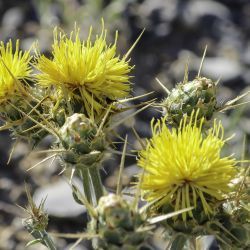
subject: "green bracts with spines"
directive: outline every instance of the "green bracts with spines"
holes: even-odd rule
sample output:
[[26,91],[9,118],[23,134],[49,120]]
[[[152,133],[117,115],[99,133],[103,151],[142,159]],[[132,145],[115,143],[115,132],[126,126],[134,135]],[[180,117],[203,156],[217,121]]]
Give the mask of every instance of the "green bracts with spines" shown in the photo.
[[192,81],[184,83],[180,83],[171,91],[166,99],[162,103],[164,115],[167,114],[167,122],[173,126],[178,127],[183,116],[186,115],[189,117],[194,110],[199,110],[198,119],[205,118],[208,122],[212,117],[217,108],[216,107],[217,103],[216,98],[216,84],[211,80],[207,78],[203,77],[198,77]]
[[97,213],[97,218],[93,218],[88,227],[100,236],[98,238],[94,244],[94,248],[100,250],[108,250],[112,249],[127,250],[150,250],[152,249],[146,242],[149,235],[148,231],[144,229],[145,224],[146,220],[139,212],[135,211],[129,203],[120,196],[112,194],[110,194],[101,198],[96,209]]
[[105,151],[108,145],[105,134],[101,131],[98,132],[98,127],[91,119],[87,118],[84,114],[80,114],[76,113],[66,119],[65,124],[61,127],[60,131],[60,135],[62,139],[60,147],[66,150],[60,155],[63,161],[76,167],[81,168],[90,168],[95,167],[100,168],[102,160],[103,160]]

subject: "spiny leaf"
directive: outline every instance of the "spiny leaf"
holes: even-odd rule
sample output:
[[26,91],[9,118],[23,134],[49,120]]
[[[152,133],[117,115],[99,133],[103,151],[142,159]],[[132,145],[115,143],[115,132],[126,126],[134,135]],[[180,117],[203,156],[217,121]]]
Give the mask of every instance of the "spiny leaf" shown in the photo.
[[175,212],[169,213],[165,215],[161,215],[156,217],[150,218],[149,217],[148,221],[150,224],[154,224],[170,218],[178,215],[191,210],[195,207],[189,207],[191,208],[186,208]]

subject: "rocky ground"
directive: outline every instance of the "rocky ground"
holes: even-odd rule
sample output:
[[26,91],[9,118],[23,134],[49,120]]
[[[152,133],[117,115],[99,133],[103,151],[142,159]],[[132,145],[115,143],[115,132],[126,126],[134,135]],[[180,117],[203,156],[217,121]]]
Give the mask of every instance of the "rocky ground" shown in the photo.
[[[121,54],[126,52],[145,27],[145,32],[131,55],[132,59],[131,63],[136,65],[133,74],[133,95],[138,95],[153,91],[151,98],[163,99],[165,94],[154,78],[158,77],[170,90],[175,83],[182,81],[184,73],[185,63],[189,61],[189,79],[196,77],[204,47],[208,46],[207,54],[201,74],[215,80],[220,79],[220,90],[218,94],[218,102],[224,102],[250,89],[250,2],[246,0],[224,0],[218,1],[202,0],[134,0],[101,1],[81,0],[57,0],[51,1],[33,0],[0,0],[0,40],[6,41],[10,38],[20,38],[22,47],[26,49],[37,39],[41,50],[48,54],[50,50],[53,26],[58,25],[68,30],[72,29],[76,20],[85,33],[89,32],[87,27],[92,24],[96,27],[100,26],[100,20],[103,16],[111,38],[117,28],[120,35],[118,41]],[[29,146],[24,142],[20,142],[16,147],[10,164],[6,165],[13,143],[8,132],[1,132],[0,139],[0,249],[6,250],[15,249],[22,250],[30,238],[23,228],[20,217],[24,214],[16,205],[26,206],[26,199],[24,189],[24,182],[30,183],[35,194],[35,200],[39,200],[48,194],[46,205],[50,216],[49,231],[72,232],[78,232],[83,230],[87,220],[85,209],[74,204],[67,182],[62,176],[57,176],[62,167],[56,162],[43,164],[27,173],[27,169],[46,156],[30,152]],[[228,135],[233,132],[237,135],[231,140],[230,151],[240,158],[242,150],[242,144],[244,136],[250,141],[250,108],[247,106],[220,116],[226,126]],[[142,138],[150,136],[150,121],[152,117],[159,117],[160,113],[153,109],[149,109],[122,125],[118,130],[119,134],[123,136],[127,133],[132,144],[130,149],[138,149],[138,143],[129,129],[133,124]],[[113,190],[116,186],[119,156],[112,156],[110,160],[105,164],[102,176],[106,186],[109,190]],[[130,157],[126,161],[126,167],[123,179],[124,185],[129,184],[137,170],[134,158]],[[67,249],[73,241],[58,240],[59,249]],[[163,244],[156,233],[153,240],[159,249],[165,249]],[[47,138],[39,147],[44,150],[50,146],[51,139]],[[84,242],[76,249],[90,249],[89,242]],[[249,142],[246,147],[246,155],[250,155]],[[45,248],[36,246],[29,249],[43,249]]]

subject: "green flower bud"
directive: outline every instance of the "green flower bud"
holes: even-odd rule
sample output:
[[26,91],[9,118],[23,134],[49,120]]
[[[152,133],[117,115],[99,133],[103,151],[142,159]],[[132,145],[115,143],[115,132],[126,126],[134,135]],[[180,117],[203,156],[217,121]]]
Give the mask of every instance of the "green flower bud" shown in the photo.
[[61,154],[62,159],[67,163],[71,164],[77,167],[84,168],[95,167],[99,166],[104,157],[105,150],[107,147],[107,143],[105,134],[101,131],[98,132],[98,127],[91,119],[87,118],[84,114],[80,114],[76,113],[66,119],[65,124],[61,128],[59,132],[62,138],[61,145],[67,152]]
[[145,224],[145,220],[142,215],[135,211],[129,203],[120,196],[111,194],[100,198],[98,205],[96,209],[97,213],[97,218],[93,219],[91,223],[92,227],[99,236],[99,239],[97,240],[95,248],[98,249],[108,250],[111,249],[129,249],[127,250],[152,249],[146,244],[146,240],[148,236],[148,232],[145,230],[141,230]]
[[167,122],[176,127],[178,127],[183,116],[186,115],[189,117],[194,110],[199,110],[199,118],[203,117],[207,120],[210,120],[212,118],[213,114],[216,110],[216,103],[217,105],[216,96],[216,87],[215,83],[211,80],[204,77],[198,77],[192,81],[185,83],[180,83],[170,92],[168,96],[162,103],[164,115],[167,115]]

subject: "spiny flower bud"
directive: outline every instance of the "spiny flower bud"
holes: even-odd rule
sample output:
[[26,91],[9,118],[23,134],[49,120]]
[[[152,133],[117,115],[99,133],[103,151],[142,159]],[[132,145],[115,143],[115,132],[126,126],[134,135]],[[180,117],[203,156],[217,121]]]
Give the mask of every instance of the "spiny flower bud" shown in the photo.
[[107,142],[103,131],[99,131],[97,126],[91,119],[87,118],[84,114],[80,114],[76,113],[71,116],[66,118],[66,122],[65,123],[60,130],[60,133],[62,141],[62,146],[67,152],[63,153],[62,157],[65,162],[73,165],[77,167],[89,168],[90,167],[100,166],[100,162],[102,161],[104,156],[104,152],[107,146]]
[[56,247],[53,241],[46,231],[46,229],[48,225],[48,215],[44,210],[45,199],[42,200],[38,206],[37,206],[33,200],[29,189],[27,185],[25,187],[28,200],[28,205],[26,209],[21,207],[20,208],[24,209],[29,215],[30,216],[22,221],[24,226],[29,233],[33,236],[34,240],[31,241],[27,243],[27,247],[31,245],[33,245],[39,242],[51,250],[56,250]]
[[164,115],[168,116],[166,121],[175,127],[178,127],[183,116],[186,115],[190,117],[192,112],[199,109],[199,119],[204,117],[206,121],[210,120],[217,109],[216,106],[217,103],[216,98],[216,84],[211,80],[207,78],[203,77],[198,77],[192,81],[184,83],[179,83],[169,94],[169,95],[162,103]]
[[99,236],[99,239],[97,240],[95,248],[98,249],[106,250],[115,249],[148,250],[152,249],[146,244],[146,240],[148,236],[148,232],[142,228],[145,226],[145,220],[141,214],[134,210],[130,204],[119,195],[110,194],[100,198],[98,205],[96,209],[97,213],[97,219],[92,219],[90,226],[94,229]]
[[43,199],[38,206],[37,206],[33,200],[29,189],[27,185],[25,185],[26,192],[28,200],[28,205],[26,209],[23,209],[28,213],[29,217],[23,220],[24,225],[28,227],[30,227],[34,230],[38,230],[39,231],[44,230],[47,228],[48,222],[48,215],[44,210],[44,206],[46,199]]

